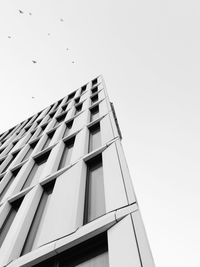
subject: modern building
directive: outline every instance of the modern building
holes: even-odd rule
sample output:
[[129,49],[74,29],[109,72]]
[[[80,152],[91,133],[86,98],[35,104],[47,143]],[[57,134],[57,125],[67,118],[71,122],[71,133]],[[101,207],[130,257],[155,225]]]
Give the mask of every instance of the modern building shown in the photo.
[[132,184],[121,143],[121,135],[114,108],[108,97],[103,78],[99,76],[62,99],[7,131],[0,136],[0,266],[14,267],[21,266],[30,266],[67,267],[71,266],[86,267],[153,267],[154,265]]

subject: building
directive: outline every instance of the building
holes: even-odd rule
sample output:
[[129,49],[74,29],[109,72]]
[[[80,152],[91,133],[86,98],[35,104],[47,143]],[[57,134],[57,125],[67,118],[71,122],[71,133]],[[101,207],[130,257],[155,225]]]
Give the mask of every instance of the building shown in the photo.
[[19,266],[48,266],[109,267],[153,267],[154,263],[152,257],[141,218],[121,143],[121,135],[113,105],[109,100],[103,79],[99,76],[67,96],[4,133],[0,137],[0,266],[14,267]]

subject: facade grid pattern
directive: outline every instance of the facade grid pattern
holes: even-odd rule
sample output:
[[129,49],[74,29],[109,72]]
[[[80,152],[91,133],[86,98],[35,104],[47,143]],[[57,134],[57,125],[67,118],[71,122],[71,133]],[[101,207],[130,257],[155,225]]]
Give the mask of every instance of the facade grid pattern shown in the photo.
[[0,266],[16,267],[21,266],[49,266],[110,267],[132,266],[139,267],[155,267],[144,228],[121,143],[121,134],[113,105],[109,99],[102,75],[94,79],[65,97],[9,130],[0,135]]

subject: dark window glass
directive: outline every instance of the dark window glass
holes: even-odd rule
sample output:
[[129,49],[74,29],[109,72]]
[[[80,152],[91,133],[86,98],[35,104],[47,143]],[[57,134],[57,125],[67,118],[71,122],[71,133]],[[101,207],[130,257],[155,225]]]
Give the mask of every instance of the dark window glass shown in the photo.
[[1,193],[0,194],[0,201],[1,201],[7,192],[13,182],[21,168],[21,167],[17,169],[13,171],[12,170],[12,175],[9,180],[8,182]]
[[73,99],[73,97],[74,97],[76,92],[74,92],[72,93],[68,96],[67,102],[68,101],[70,100]]
[[80,104],[76,106],[76,109],[75,114],[78,114],[82,109],[82,104]]
[[42,126],[41,125],[42,131],[44,131],[48,124],[46,124]]
[[34,217],[28,233],[22,250],[21,255],[23,255],[38,247],[37,246],[38,238],[43,228],[44,226],[45,228],[45,217],[50,201],[53,190],[54,184],[54,183],[47,186],[49,187],[44,188],[43,194],[42,195],[38,206]]
[[29,149],[22,160],[23,161],[24,161],[29,158],[32,153],[38,142],[38,140],[36,141],[31,144],[30,143],[30,148]]
[[69,134],[70,130],[71,129],[73,124],[73,120],[72,120],[66,124],[66,128],[63,135],[63,138],[67,136]]
[[67,111],[66,110],[68,106],[68,103],[64,105],[63,104],[62,109],[63,111]]
[[80,97],[79,97],[75,99],[75,103],[78,104],[80,100]]
[[86,89],[87,85],[83,85],[85,86],[82,86],[81,90],[81,94],[86,91]]
[[71,138],[73,139],[68,140],[65,145],[65,147],[62,154],[60,162],[58,169],[58,170],[68,165],[69,163],[70,165],[70,162],[72,154],[74,143],[75,138]]
[[55,126],[59,124],[60,123],[65,120],[67,114],[65,113],[63,114],[58,117],[57,117],[56,121],[57,119]]
[[48,152],[36,159],[35,158],[35,163],[32,168],[21,190],[25,189],[26,188],[32,184],[34,182],[38,180],[39,180],[41,174],[45,166],[45,164],[47,160],[50,153],[50,151],[48,151]]
[[93,104],[98,101],[98,94],[94,95],[92,98],[91,96],[91,100],[92,104]]
[[32,267],[109,267],[108,250],[107,237],[107,233],[105,232],[87,240],[85,241],[84,242],[73,247],[52,258],[34,266]]
[[97,78],[93,80],[92,81],[92,86],[96,85],[98,82]]
[[91,121],[93,121],[99,118],[99,106],[98,105],[96,106],[90,110],[91,114]]
[[23,199],[22,198],[18,200],[17,200],[11,204],[11,208],[10,211],[7,216],[0,230],[0,248],[2,244],[12,224],[12,222],[13,222],[18,210],[19,210],[21,204]]
[[46,141],[43,147],[43,149],[47,148],[49,145],[54,135],[55,131],[56,130],[52,131],[53,132],[49,133]]
[[98,123],[89,128],[90,133],[89,138],[89,152],[90,152],[96,149],[101,146],[101,142],[100,127],[100,123]]
[[105,199],[104,190],[103,171],[102,162],[102,158],[100,155],[90,160],[87,164],[87,176],[86,183],[85,202],[84,223],[85,224],[104,214],[105,214]]
[[91,90],[93,95],[95,93],[98,92],[98,87],[97,86],[95,87]]
[[53,112],[49,113],[50,118],[53,118],[56,112],[54,110]]

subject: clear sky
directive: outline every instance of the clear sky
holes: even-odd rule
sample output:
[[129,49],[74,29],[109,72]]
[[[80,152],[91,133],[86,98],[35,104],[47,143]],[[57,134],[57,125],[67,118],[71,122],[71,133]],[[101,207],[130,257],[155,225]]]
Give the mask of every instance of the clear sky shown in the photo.
[[[171,0],[166,1],[104,0],[99,1],[91,0],[80,1],[74,0],[0,0],[0,7],[0,109],[0,132],[4,131],[49,105],[85,83],[100,74],[104,76],[110,98],[114,103],[123,136],[123,144],[150,244],[156,265],[164,267],[177,267],[200,266],[200,211],[200,125],[199,121],[200,109],[200,81],[199,77],[200,67],[200,30],[199,1]],[[19,9],[25,13],[20,15]],[[36,64],[31,63],[36,60]]]

